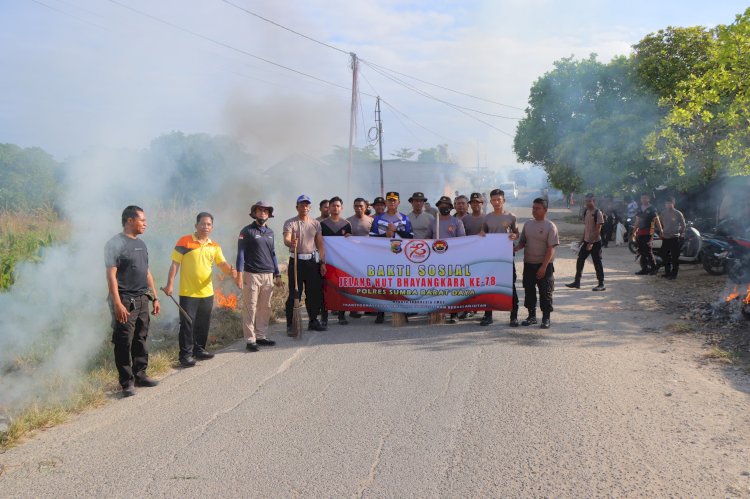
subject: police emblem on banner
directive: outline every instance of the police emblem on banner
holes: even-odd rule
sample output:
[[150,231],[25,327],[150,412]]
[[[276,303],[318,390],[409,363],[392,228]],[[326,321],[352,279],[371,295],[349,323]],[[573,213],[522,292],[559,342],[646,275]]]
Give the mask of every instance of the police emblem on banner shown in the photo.
[[442,254],[446,252],[448,248],[448,243],[444,240],[437,240],[433,243],[432,248],[435,253]]
[[401,253],[402,249],[402,243],[403,241],[399,239],[395,239],[390,241],[390,248],[392,253],[396,254]]

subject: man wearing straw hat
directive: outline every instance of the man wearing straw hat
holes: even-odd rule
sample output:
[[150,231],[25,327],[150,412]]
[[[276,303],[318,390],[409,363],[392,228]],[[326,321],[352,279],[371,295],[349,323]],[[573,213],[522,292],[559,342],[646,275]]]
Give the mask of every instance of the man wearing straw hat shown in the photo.
[[273,230],[267,226],[268,219],[273,217],[273,207],[265,201],[257,201],[251,208],[249,214],[255,221],[242,229],[239,235],[236,268],[238,269],[237,284],[242,291],[242,324],[247,351],[258,352],[258,346],[274,346],[276,341],[268,339],[266,335],[271,314],[271,301],[274,285],[281,286],[281,278],[275,251]]
[[[308,330],[323,331],[328,329],[322,325],[317,318],[323,303],[322,278],[326,272],[325,252],[320,222],[309,216],[311,201],[307,195],[303,194],[297,198],[296,207],[298,215],[286,221],[283,226],[284,243],[291,251],[288,271],[290,292],[286,304],[287,333],[291,334],[295,294],[305,292],[305,303],[309,321]],[[298,272],[294,271],[294,261],[295,249]]]

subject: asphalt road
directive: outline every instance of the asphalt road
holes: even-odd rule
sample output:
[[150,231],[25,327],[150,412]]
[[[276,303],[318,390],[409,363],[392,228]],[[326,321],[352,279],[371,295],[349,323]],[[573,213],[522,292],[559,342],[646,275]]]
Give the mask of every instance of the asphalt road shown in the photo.
[[[43,433],[0,456],[4,471],[0,478],[0,497],[383,497],[437,496],[548,497],[628,496],[633,497],[747,497],[750,493],[750,406],[746,379],[698,362],[700,341],[658,332],[675,318],[659,308],[653,298],[660,288],[633,274],[632,256],[622,247],[606,251],[607,292],[571,291],[561,286],[573,275],[573,253],[562,247],[557,262],[556,309],[551,330],[507,327],[507,313],[495,313],[496,324],[484,329],[474,320],[455,325],[429,326],[420,319],[402,328],[375,325],[369,316],[344,327],[332,322],[328,332],[306,334],[302,340],[289,339],[278,325],[273,330],[278,346],[247,354],[240,343],[192,369],[173,372],[158,387],[138,389],[136,397],[116,401]],[[593,269],[589,262],[583,283],[594,286]]]

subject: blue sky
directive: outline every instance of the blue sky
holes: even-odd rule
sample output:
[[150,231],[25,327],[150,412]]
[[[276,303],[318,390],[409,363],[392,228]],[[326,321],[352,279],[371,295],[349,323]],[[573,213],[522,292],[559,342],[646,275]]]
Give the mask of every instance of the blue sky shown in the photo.
[[[234,135],[252,151],[272,158],[293,152],[315,155],[324,153],[334,144],[347,144],[350,96],[346,90],[312,80],[180,31],[103,0],[5,0],[0,7],[0,141],[42,147],[60,158],[100,145],[141,148],[157,135],[175,130]],[[595,51],[603,60],[626,52],[644,35],[664,27],[729,23],[747,6],[738,1],[579,1],[557,2],[542,0],[476,1],[265,1],[231,0],[241,6],[370,61],[439,85],[523,109],[531,83],[551,67],[553,60],[572,55],[582,58]],[[316,44],[261,21],[219,0],[117,0],[144,12],[236,48],[348,88],[351,82],[347,55]],[[509,136],[397,84],[364,65],[359,87],[364,93],[381,95],[389,105],[383,107],[385,154],[403,147],[421,148],[444,142],[466,164],[509,165],[514,162]],[[455,104],[515,118],[522,114],[517,110],[477,100],[409,80],[420,89]],[[358,146],[366,144],[367,131],[373,124],[374,99],[363,94],[358,115]],[[484,116],[483,120],[512,136],[516,121]]]

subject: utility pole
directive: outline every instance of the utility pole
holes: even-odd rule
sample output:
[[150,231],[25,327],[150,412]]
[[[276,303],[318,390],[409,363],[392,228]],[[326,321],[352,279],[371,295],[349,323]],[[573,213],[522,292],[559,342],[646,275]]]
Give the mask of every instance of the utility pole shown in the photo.
[[377,96],[375,114],[375,119],[377,126],[377,133],[379,148],[379,157],[380,179],[380,193],[381,197],[384,197],[384,180],[383,163],[382,140],[383,127],[382,126],[380,103],[380,98],[381,97]]
[[347,176],[347,199],[351,200],[351,181],[353,161],[353,148],[356,126],[356,120],[358,93],[358,59],[356,54],[350,51],[352,74],[352,93],[350,119],[349,152],[349,158]]

